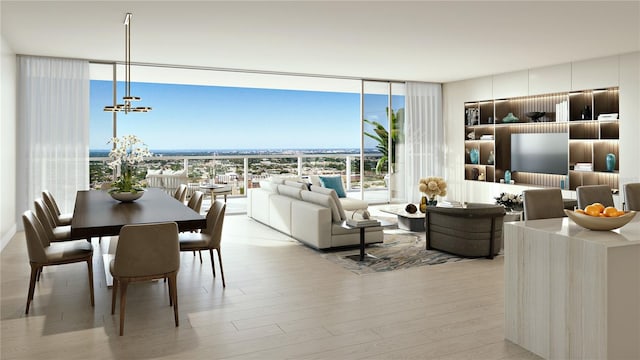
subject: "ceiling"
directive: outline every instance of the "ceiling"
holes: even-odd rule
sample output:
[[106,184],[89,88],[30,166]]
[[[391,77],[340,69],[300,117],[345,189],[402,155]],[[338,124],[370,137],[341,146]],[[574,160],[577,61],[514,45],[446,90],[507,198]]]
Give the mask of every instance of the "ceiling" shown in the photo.
[[446,82],[616,54],[640,51],[640,1],[615,2],[611,1],[439,1],[288,1],[194,1],[1,1],[2,38],[16,54],[23,54],[122,62],[124,55],[124,31],[122,23],[126,12],[132,12],[132,62],[145,63],[377,79]]

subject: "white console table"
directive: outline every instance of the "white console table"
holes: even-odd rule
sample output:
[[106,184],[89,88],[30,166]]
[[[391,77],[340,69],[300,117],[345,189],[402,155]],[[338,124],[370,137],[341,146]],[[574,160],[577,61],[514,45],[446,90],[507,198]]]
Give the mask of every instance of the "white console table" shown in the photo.
[[640,359],[640,213],[628,225],[613,231],[590,231],[577,225],[567,218],[526,221],[509,223],[504,225],[505,257],[504,275],[505,279],[505,338],[547,359]]

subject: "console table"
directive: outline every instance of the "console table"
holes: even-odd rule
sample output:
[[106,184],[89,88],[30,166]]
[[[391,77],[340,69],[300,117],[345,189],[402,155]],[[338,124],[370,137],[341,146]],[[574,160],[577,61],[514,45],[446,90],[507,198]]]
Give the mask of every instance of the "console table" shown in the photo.
[[640,359],[640,216],[636,215],[635,219],[623,227],[613,231],[593,231],[582,228],[566,218],[512,222],[504,224],[505,258],[504,274],[505,280],[505,338],[547,359]]

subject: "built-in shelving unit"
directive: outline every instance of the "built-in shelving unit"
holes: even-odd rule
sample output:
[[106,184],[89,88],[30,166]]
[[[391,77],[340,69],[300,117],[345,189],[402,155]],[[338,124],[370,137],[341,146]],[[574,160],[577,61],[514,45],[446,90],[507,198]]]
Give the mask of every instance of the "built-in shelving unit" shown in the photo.
[[[511,168],[511,135],[518,133],[562,133],[568,136],[568,174],[563,175],[555,174],[515,172],[510,176],[515,183],[539,186],[558,187],[573,190],[579,185],[608,184],[614,190],[618,190],[619,152],[618,88],[609,88],[503,99],[469,102],[465,103],[465,180],[496,182],[504,181],[505,172]],[[546,113],[535,121],[525,115],[531,112],[543,112]],[[607,155],[612,153],[616,161],[613,169],[608,168]],[[502,122],[510,113],[520,120],[514,122]]]

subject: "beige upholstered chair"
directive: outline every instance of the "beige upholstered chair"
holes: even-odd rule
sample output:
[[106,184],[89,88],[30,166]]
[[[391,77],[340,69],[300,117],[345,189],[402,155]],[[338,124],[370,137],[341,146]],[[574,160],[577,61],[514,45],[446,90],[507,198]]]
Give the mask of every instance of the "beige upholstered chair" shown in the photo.
[[54,215],[50,213],[43,199],[36,199],[34,202],[34,206],[36,211],[36,215],[40,221],[43,226],[46,233],[47,237],[50,242],[67,241],[71,240],[71,229],[70,225],[58,226],[55,224]]
[[53,213],[56,226],[71,225],[72,218],[72,214],[68,213],[62,214],[59,208],[55,199],[49,191],[45,190],[42,193],[42,197],[46,206],[49,210],[52,215]]
[[531,220],[564,217],[564,204],[561,191],[558,187],[557,189],[543,189],[527,190],[523,191],[524,220]]
[[215,271],[213,253],[214,248],[217,251],[223,287],[226,287],[222,262],[220,244],[226,206],[222,201],[214,201],[206,216],[207,227],[199,233],[180,233],[179,238],[181,251],[190,251],[209,250],[210,254],[213,275],[215,278]]
[[65,264],[79,262],[87,262],[89,281],[91,306],[94,306],[93,275],[92,259],[93,251],[91,244],[84,241],[73,241],[62,243],[51,244],[42,224],[32,211],[28,210],[22,216],[31,271],[29,288],[25,314],[29,313],[30,304],[33,299],[35,287],[35,283],[39,277],[43,267],[48,266]]
[[112,300],[112,313],[114,315],[117,292],[120,288],[120,323],[119,334],[123,336],[127,286],[131,282],[145,281],[168,278],[170,303],[174,308],[175,325],[179,327],[177,287],[177,275],[180,264],[178,237],[178,225],[174,222],[136,225],[126,225],[121,229],[114,259],[110,262],[110,271],[113,277]]
[[612,195],[611,188],[607,185],[588,185],[584,186],[578,186],[576,189],[577,196],[578,208],[583,209],[588,205],[598,202],[605,206],[614,206],[614,203]]
[[185,202],[186,198],[187,190],[187,186],[184,184],[180,184],[175,193],[174,194],[174,198],[183,203]]
[[626,209],[631,210],[640,211],[640,183],[629,183],[624,185]]
[[187,204],[187,206],[193,210],[198,213],[200,213],[203,200],[204,196],[204,193],[200,191],[195,191],[194,193],[189,200]]

